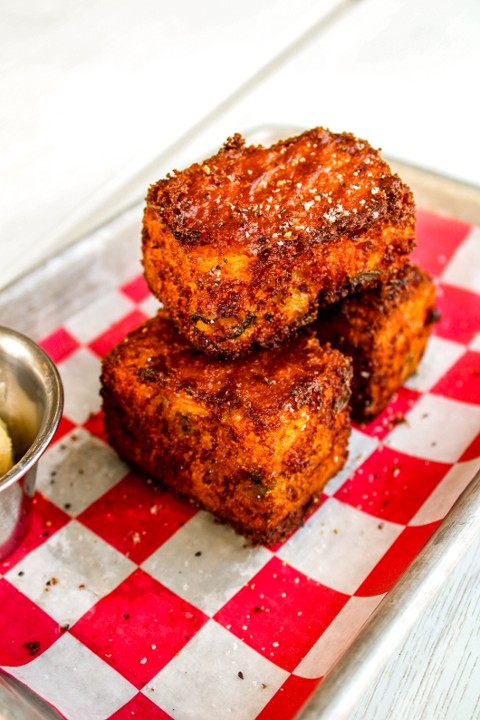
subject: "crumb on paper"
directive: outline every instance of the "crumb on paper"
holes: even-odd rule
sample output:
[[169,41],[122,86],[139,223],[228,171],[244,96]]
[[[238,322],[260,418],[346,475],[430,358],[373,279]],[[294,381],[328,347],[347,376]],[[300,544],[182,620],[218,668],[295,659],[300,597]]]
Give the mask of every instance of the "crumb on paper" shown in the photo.
[[49,592],[50,587],[51,587],[57,584],[58,582],[57,578],[53,577],[52,577],[45,582],[44,590],[45,592]]
[[24,643],[24,647],[27,649],[30,656],[35,656],[40,650],[41,645],[39,641],[29,641]]

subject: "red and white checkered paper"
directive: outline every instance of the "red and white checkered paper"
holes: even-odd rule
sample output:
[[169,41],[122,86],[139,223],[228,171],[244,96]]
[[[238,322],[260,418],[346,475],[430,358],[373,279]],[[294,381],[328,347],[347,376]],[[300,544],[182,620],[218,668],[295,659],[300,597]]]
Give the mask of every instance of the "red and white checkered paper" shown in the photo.
[[54,706],[67,720],[162,720],[166,718],[273,720],[292,718],[328,672],[336,658],[346,650],[370,614],[418,552],[475,473],[480,460],[480,229],[421,210],[418,214],[418,246],[413,258],[438,279],[438,306],[442,314],[420,368],[381,415],[369,425],[353,428],[348,466],[326,486],[323,502],[299,531],[273,549],[255,548],[210,516],[134,475],[105,442],[99,398],[99,364],[102,355],[157,308],[137,268],[131,280],[71,318],[41,343],[59,366],[66,393],[64,417],[55,440],[40,465],[31,530],[22,547],[0,566],[1,666]]

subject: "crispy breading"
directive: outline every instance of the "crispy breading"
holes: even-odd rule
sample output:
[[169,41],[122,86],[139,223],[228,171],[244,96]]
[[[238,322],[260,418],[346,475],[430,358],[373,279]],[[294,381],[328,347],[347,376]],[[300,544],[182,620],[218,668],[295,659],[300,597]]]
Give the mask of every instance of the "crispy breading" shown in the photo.
[[294,342],[275,349],[257,351],[237,360],[222,360],[208,357],[191,348],[185,338],[179,335],[163,310],[157,316],[129,335],[105,357],[102,370],[102,391],[107,437],[120,456],[233,527],[255,543],[271,544],[283,538],[301,523],[306,513],[318,500],[322,487],[345,463],[350,428],[348,404],[351,373],[350,362],[336,350],[321,346],[312,330],[304,331]]
[[351,399],[352,415],[356,420],[366,420],[376,415],[384,408],[401,385],[416,369],[423,355],[436,316],[435,303],[435,286],[430,276],[417,267],[409,265],[402,273],[378,289],[352,295],[339,303],[320,311],[316,327],[320,342],[329,342],[353,360],[354,374]]
[[413,194],[367,142],[347,133],[335,134],[318,127],[294,138],[279,142],[270,148],[247,146],[240,135],[233,136],[213,157],[157,182],[148,192],[143,224],[143,260],[145,275],[152,292],[164,303],[180,331],[199,349],[211,354],[233,357],[256,346],[272,346],[284,341],[298,328],[314,320],[318,307],[337,301],[354,290],[372,287],[386,280],[402,266],[414,245],[415,225]]

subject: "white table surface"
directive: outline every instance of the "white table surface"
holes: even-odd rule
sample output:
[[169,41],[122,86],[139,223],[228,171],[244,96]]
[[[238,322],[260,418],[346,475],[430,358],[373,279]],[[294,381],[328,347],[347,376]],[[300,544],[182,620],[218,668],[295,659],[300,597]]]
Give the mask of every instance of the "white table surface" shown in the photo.
[[[245,0],[241,3],[149,0],[1,0],[0,15],[0,288],[5,287],[48,257],[144,195],[149,184],[167,172],[213,151],[233,132],[268,126],[300,128],[318,125],[355,132],[392,157],[480,186],[480,115],[478,95],[480,72],[480,2],[473,0]],[[353,720],[472,720],[480,717],[480,540],[459,562],[457,569],[379,677],[375,687],[367,688]]]

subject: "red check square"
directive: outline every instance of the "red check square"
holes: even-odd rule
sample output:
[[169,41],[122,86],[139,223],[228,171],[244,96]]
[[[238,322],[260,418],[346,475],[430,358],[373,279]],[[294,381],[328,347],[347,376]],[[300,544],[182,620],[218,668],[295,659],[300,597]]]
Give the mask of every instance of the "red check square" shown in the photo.
[[294,718],[308,699],[316,689],[320,682],[318,679],[307,679],[291,674],[277,692],[256,718],[256,720],[279,720],[282,718]]
[[440,319],[432,329],[435,334],[462,344],[468,344],[478,332],[480,327],[480,296],[468,290],[442,283],[438,286],[437,299],[437,306],[440,312]]
[[124,339],[125,336],[143,323],[148,318],[145,314],[138,310],[134,310],[114,324],[98,337],[89,343],[89,348],[100,357],[102,357],[120,342]]
[[172,720],[172,717],[165,712],[159,707],[152,702],[142,693],[138,693],[126,704],[110,716],[107,720]]
[[244,642],[277,665],[290,671],[294,669],[348,600],[349,596],[329,588],[310,578],[275,557],[269,561],[249,583],[245,586],[216,614],[215,619]]
[[80,347],[80,343],[64,328],[60,328],[42,340],[40,344],[43,349],[48,353],[55,363],[59,363],[70,355]]
[[372,437],[383,439],[398,423],[403,422],[405,414],[412,408],[420,396],[418,392],[402,386],[395,394],[385,409],[369,422],[363,423],[358,427],[362,432]]
[[52,441],[51,446],[52,446],[60,440],[70,433],[77,427],[76,423],[72,422],[69,418],[63,415],[61,419],[58,427]]
[[460,458],[458,462],[463,462],[478,459],[480,463],[480,431],[475,438]]
[[198,512],[194,506],[177,499],[158,485],[130,472],[119,482],[92,504],[77,519],[133,561],[140,564],[177,531],[184,523]]
[[73,635],[139,689],[160,671],[186,644],[206,621],[207,617],[199,610],[166,588],[142,570],[138,569],[108,595],[104,597],[77,621],[69,631]]
[[20,666],[28,663],[47,649],[63,634],[64,630],[52,618],[18,590],[5,579],[0,579],[0,604],[4,620],[2,624],[0,650],[0,665],[9,666]]
[[443,270],[454,253],[471,229],[471,225],[455,219],[439,215],[426,210],[418,209],[416,216],[416,226],[417,246],[411,254],[412,261],[434,276],[438,276]]
[[371,455],[366,460],[335,494],[336,498],[376,517],[400,524],[407,524],[450,469],[450,464],[431,461],[407,455],[382,445]]
[[445,374],[431,389],[432,393],[469,403],[480,404],[480,352],[467,351]]
[[44,496],[36,492],[32,500],[32,510],[30,518],[30,525],[26,536],[23,540],[21,545],[10,555],[0,563],[0,572],[5,573],[18,563],[34,549],[42,544],[52,535],[69,521],[70,517],[55,505],[47,500]]
[[121,286],[120,290],[128,297],[136,303],[140,303],[150,295],[150,291],[146,282],[144,275],[140,274],[130,281]]
[[104,424],[104,415],[103,411],[99,411],[91,414],[88,418],[83,424],[84,429],[85,429],[92,435],[96,437],[106,443],[107,441]]
[[355,593],[356,596],[372,596],[387,593],[407,568],[438,526],[440,521],[417,527],[407,527],[397,539]]

